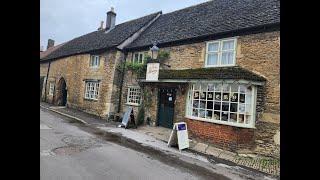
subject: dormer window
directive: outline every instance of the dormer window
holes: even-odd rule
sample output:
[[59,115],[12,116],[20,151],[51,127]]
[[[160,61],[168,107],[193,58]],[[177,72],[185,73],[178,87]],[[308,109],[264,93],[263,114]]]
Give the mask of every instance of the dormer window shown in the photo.
[[206,54],[205,67],[216,67],[229,66],[233,66],[235,65],[236,45],[236,40],[237,39],[234,38],[230,39],[226,39],[208,42],[207,41]]
[[132,63],[141,64],[145,63],[144,62],[144,53],[140,52],[139,53],[135,53],[133,54]]
[[90,67],[95,68],[99,67],[100,63],[100,56],[94,55],[92,55],[90,61]]

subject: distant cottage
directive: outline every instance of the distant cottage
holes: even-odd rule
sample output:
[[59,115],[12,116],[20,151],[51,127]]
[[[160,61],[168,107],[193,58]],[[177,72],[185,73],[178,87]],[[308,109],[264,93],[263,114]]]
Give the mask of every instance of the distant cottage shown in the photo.
[[[280,129],[280,2],[276,0],[215,0],[165,14],[159,12],[116,25],[116,14],[113,9],[107,13],[106,27],[69,41],[61,45],[52,47],[43,52],[40,58],[40,96],[42,100],[54,104],[76,108],[108,120],[114,120],[122,117],[128,106],[133,107],[136,116],[144,110],[144,122],[150,122],[151,125],[172,128],[173,123],[181,121],[187,122],[189,132],[193,138],[208,142],[218,147],[235,151],[246,149],[259,154],[274,156],[279,156],[279,142],[274,142],[273,137]],[[158,81],[147,81],[145,72],[139,72],[130,66],[143,69],[152,56],[150,50],[154,42],[160,50],[158,56],[167,55],[156,60],[160,65]]]

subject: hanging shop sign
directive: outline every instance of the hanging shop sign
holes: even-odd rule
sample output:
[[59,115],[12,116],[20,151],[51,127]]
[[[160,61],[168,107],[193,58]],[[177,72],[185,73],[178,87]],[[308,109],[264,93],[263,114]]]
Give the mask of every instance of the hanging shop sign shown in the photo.
[[157,63],[148,63],[147,65],[146,80],[147,81],[158,81],[159,73],[159,65],[161,64]]
[[189,141],[188,137],[187,124],[184,122],[174,123],[173,129],[170,135],[168,143],[168,146],[177,145],[178,145],[179,150],[181,151],[182,149],[189,148]]

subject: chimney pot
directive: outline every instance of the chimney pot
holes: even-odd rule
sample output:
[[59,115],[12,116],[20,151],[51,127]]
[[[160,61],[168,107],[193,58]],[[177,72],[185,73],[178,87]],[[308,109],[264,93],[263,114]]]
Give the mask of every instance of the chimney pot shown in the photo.
[[54,46],[54,43],[55,41],[51,39],[48,39],[47,49],[49,49],[49,48]]
[[99,30],[103,30],[103,27],[104,21],[101,21],[100,26],[98,29]]
[[106,25],[106,30],[107,30],[111,29],[115,27],[116,15],[115,11],[114,13],[114,9],[115,8],[111,7],[111,10],[107,12]]

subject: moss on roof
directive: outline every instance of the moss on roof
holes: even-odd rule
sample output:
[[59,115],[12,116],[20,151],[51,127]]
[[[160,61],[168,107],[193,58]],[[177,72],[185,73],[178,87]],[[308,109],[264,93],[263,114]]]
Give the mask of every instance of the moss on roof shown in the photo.
[[[246,69],[242,68],[238,66],[234,66],[232,67],[224,67],[204,68],[190,69],[178,70],[164,69],[160,69],[159,74],[159,79],[215,79],[228,80],[226,79],[241,80],[262,81],[266,81],[266,79],[265,78],[250,71]],[[145,74],[141,76],[140,75],[140,79],[144,79],[145,78]]]

